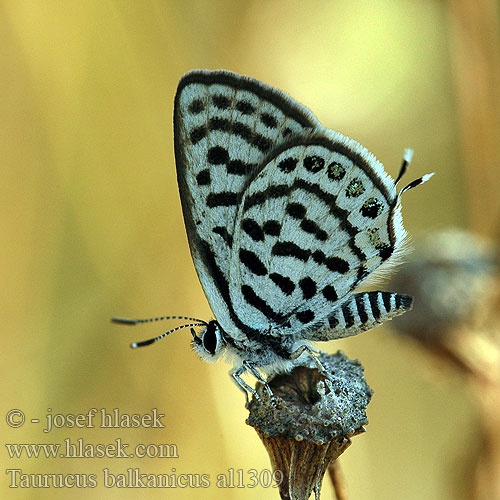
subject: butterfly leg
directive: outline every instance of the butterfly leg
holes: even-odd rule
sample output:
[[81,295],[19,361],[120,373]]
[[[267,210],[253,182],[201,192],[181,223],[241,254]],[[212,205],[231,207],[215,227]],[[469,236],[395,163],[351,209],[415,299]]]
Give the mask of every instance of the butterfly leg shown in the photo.
[[253,363],[246,361],[244,361],[242,365],[237,369],[233,368],[230,372],[230,376],[236,384],[245,394],[247,404],[249,402],[248,393],[250,392],[258,401],[262,403],[262,399],[254,388],[247,384],[240,376],[247,371],[249,372],[263,384],[271,399],[271,403],[274,404],[274,396],[271,389],[268,384],[266,379],[262,376]]
[[306,344],[304,344],[292,353],[289,359],[294,360],[301,356],[305,351],[312,360],[316,366],[319,372],[326,376],[328,379],[332,380],[330,375],[321,362],[317,356],[323,353],[322,351],[313,348]]
[[244,360],[243,365],[255,378],[256,378],[261,382],[262,382],[272,401],[274,401],[274,396],[272,391],[270,387],[267,382],[267,379],[263,377],[254,364],[250,362]]
[[247,372],[247,368],[244,363],[238,368],[232,368],[229,373],[233,381],[238,387],[238,388],[244,392],[247,405],[249,401],[248,393],[249,392],[255,396],[255,398],[261,402],[261,399],[257,392],[242,379],[241,376],[246,370]]
[[301,346],[293,352],[291,354],[289,359],[294,360],[300,357],[304,352],[308,353],[315,363],[318,368],[322,367],[321,363],[320,362],[316,356],[322,354],[322,353],[323,352],[313,348],[306,344],[304,344]]

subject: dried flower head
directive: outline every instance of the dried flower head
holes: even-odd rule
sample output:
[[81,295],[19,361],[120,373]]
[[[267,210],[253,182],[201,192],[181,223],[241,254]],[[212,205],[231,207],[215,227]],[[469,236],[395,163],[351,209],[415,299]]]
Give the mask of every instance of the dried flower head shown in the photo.
[[333,355],[321,354],[319,359],[327,374],[320,373],[317,369],[306,364],[297,367],[289,373],[276,375],[268,381],[275,398],[273,402],[262,384],[258,383],[256,389],[262,401],[254,397],[248,406],[250,412],[247,423],[255,428],[269,454],[274,469],[282,472],[282,480],[279,486],[282,499],[307,499],[313,490],[318,499],[324,474],[330,463],[337,459],[350,444],[350,437],[362,432],[367,421],[366,408],[373,393],[366,383],[363,374],[363,368],[360,362],[350,360],[340,351]]

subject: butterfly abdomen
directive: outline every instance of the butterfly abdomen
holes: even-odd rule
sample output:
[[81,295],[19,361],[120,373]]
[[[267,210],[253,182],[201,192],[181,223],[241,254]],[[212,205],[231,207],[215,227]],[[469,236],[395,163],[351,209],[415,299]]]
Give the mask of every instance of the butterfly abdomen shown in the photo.
[[374,291],[357,293],[351,296],[328,315],[325,321],[309,331],[304,333],[305,338],[316,341],[324,341],[351,336],[374,327],[411,309],[413,305],[413,300],[411,296],[382,291]]

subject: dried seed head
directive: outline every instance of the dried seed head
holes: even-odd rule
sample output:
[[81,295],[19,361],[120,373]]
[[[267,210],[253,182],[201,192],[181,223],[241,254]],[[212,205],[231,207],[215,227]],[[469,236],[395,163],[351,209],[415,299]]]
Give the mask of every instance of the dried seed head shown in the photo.
[[362,366],[359,361],[351,361],[340,351],[333,355],[323,354],[318,358],[328,374],[328,378],[316,369],[306,365],[297,367],[288,374],[278,374],[268,381],[275,397],[274,405],[262,384],[258,383],[256,389],[262,401],[255,398],[247,405],[250,412],[247,423],[255,428],[269,454],[274,469],[281,471],[283,475],[280,485],[281,498],[308,499],[313,489],[318,499],[323,476],[329,464],[336,459],[350,444],[350,437],[364,431],[363,425],[367,424],[366,409],[372,394],[364,379]]

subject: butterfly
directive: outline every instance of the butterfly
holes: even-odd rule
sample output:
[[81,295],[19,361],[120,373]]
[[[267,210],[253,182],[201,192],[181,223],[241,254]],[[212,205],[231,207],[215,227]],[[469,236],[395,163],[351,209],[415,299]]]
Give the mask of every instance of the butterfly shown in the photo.
[[[247,370],[267,385],[261,371],[268,374],[290,370],[304,352],[316,359],[311,343],[347,337],[372,328],[412,308],[412,296],[382,291],[354,293],[357,287],[396,260],[403,249],[406,232],[402,223],[400,194],[430,179],[432,174],[424,175],[398,192],[396,186],[411,161],[412,150],[407,150],[397,179],[393,181],[373,155],[359,143],[337,132],[324,128],[308,109],[281,91],[254,79],[227,71],[192,70],[183,76],[178,84],[174,108],[174,136],[177,177],[188,240],[195,268],[215,318],[207,322],[190,317],[170,316],[148,320],[112,319],[117,323],[134,324],[161,319],[181,318],[193,321],[144,342],[133,343],[132,348],[148,345],[181,328],[191,327],[192,346],[204,361],[213,362],[224,356],[233,363],[232,378],[245,393],[257,394],[241,377]],[[199,335],[195,327],[204,327]]]

